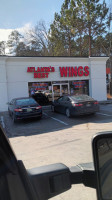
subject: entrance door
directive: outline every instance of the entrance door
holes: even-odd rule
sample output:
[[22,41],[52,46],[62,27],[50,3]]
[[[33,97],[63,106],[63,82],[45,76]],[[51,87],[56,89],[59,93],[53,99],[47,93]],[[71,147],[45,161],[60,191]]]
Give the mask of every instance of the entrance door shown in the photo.
[[61,95],[63,96],[68,94],[68,84],[64,84],[66,85],[61,85]]
[[59,85],[55,84],[53,85],[52,86],[52,93],[53,101],[57,99],[61,96],[60,93],[60,85],[58,84]]
[[63,96],[68,94],[69,92],[69,87],[68,83],[64,83],[66,84],[53,84],[52,87],[52,93],[53,101],[57,99],[61,96],[63,95]]

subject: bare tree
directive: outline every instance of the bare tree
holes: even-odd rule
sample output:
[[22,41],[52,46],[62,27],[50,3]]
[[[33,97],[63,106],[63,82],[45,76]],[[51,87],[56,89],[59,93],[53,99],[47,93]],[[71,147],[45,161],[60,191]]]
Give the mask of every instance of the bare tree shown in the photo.
[[48,32],[46,28],[45,23],[42,21],[40,21],[36,26],[27,32],[27,42],[28,44],[26,45],[30,46],[30,49],[36,52],[42,56],[48,56],[49,54],[49,41]]

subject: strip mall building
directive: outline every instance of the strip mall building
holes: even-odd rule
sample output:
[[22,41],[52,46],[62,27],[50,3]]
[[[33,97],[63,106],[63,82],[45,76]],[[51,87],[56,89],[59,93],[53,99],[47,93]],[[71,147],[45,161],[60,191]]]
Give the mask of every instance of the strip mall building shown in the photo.
[[7,102],[14,98],[21,97],[29,97],[32,92],[41,91],[46,91],[50,93],[53,101],[55,98],[55,94],[59,94],[59,96],[66,94],[87,94],[99,101],[105,100],[107,99],[106,78],[106,62],[109,57],[91,57],[87,58],[67,57],[15,57],[1,56],[0,59],[0,111],[7,111]]

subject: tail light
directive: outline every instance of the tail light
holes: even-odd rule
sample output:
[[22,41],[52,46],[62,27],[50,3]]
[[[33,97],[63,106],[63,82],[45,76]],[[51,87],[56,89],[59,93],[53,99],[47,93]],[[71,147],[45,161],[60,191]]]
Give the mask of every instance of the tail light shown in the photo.
[[78,107],[83,106],[83,104],[79,103],[72,103],[73,106]]
[[95,101],[94,103],[95,105],[99,104],[98,101]]
[[13,110],[16,112],[22,112],[22,109],[21,108],[17,108]]
[[43,107],[39,106],[35,108],[37,109],[37,110],[42,108]]

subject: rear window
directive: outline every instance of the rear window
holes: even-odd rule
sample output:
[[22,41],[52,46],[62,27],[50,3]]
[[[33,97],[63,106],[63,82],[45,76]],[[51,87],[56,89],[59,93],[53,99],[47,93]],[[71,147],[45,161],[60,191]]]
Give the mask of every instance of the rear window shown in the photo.
[[75,95],[71,97],[73,100],[78,101],[93,101],[94,99],[87,95],[76,95],[75,97]]
[[16,105],[20,105],[18,106],[25,105],[30,105],[38,103],[32,98],[28,98],[30,99],[20,99],[16,100]]

